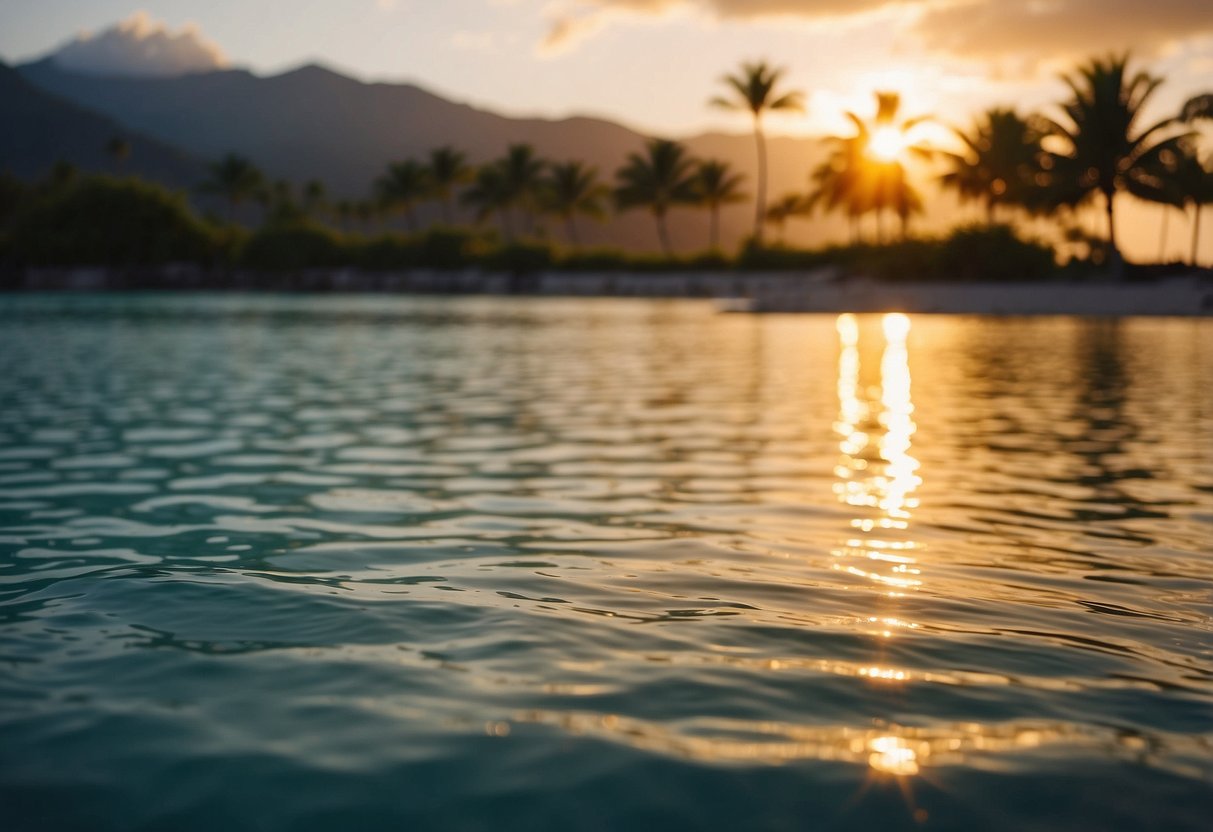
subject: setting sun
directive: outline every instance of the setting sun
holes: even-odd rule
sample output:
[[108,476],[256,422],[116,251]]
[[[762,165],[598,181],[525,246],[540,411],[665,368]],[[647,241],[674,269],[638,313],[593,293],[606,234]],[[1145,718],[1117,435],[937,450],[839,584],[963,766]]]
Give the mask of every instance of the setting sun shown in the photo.
[[885,126],[877,129],[873,132],[868,147],[869,154],[876,160],[882,162],[893,162],[902,160],[907,144],[906,133],[897,127],[891,126]]

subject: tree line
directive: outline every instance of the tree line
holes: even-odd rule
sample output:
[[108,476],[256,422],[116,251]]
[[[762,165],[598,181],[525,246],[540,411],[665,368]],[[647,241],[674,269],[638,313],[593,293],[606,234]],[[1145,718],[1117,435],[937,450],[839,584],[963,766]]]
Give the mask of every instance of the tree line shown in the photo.
[[[1092,59],[1063,77],[1070,94],[1050,113],[1020,113],[1011,108],[991,107],[966,127],[952,127],[957,150],[936,149],[923,139],[922,126],[938,120],[929,115],[904,118],[897,93],[877,92],[873,116],[845,113],[852,131],[824,139],[828,154],[809,174],[805,189],[769,198],[764,119],[771,112],[804,110],[804,93],[784,88],[785,72],[764,62],[747,63],[721,79],[724,91],[709,104],[743,112],[752,118],[758,177],[751,195],[744,176],[722,159],[696,159],[682,142],[655,137],[627,157],[607,181],[598,169],[578,160],[543,160],[529,144],[512,144],[501,157],[476,166],[455,146],[436,147],[424,158],[392,161],[372,183],[365,200],[331,199],[322,182],[271,181],[249,160],[233,153],[213,163],[198,190],[222,201],[231,227],[246,203],[260,204],[265,226],[282,227],[318,219],[344,231],[371,234],[396,219],[411,232],[421,232],[423,208],[454,228],[459,206],[481,223],[493,222],[507,246],[536,239],[548,220],[558,224],[568,245],[580,248],[584,220],[604,220],[614,211],[643,210],[651,215],[657,239],[667,259],[673,252],[667,220],[671,210],[688,207],[708,212],[707,251],[719,252],[721,207],[754,199],[754,225],[748,248],[767,249],[766,232],[774,229],[781,245],[790,218],[837,212],[849,221],[852,244],[890,242],[887,219],[897,220],[902,241],[908,238],[911,219],[925,211],[920,179],[929,174],[963,201],[982,205],[988,226],[1022,217],[1055,216],[1101,202],[1108,228],[1101,255],[1118,264],[1116,206],[1123,193],[1192,214],[1192,263],[1196,262],[1201,207],[1213,201],[1213,163],[1200,155],[1195,123],[1213,117],[1213,93],[1193,97],[1178,113],[1146,125],[1143,113],[1162,81],[1146,72],[1131,70],[1127,54]],[[106,146],[119,173],[131,155],[131,144],[117,137]],[[27,194],[50,192],[74,178],[70,166],[60,165],[42,189],[26,189]],[[0,215],[11,211],[19,188],[10,182],[0,187]],[[908,162],[915,159],[929,163],[915,173]]]

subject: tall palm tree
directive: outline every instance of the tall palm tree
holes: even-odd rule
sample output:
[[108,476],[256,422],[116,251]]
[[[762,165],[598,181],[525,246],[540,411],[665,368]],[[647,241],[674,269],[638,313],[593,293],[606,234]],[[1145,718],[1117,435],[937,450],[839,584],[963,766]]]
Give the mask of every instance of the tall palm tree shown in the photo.
[[742,174],[732,172],[730,165],[726,161],[712,159],[700,162],[695,174],[694,187],[697,198],[710,214],[709,245],[712,250],[719,249],[719,215],[721,206],[725,204],[739,202],[745,199],[746,195],[740,187],[745,178]]
[[843,208],[851,221],[853,239],[857,236],[859,219],[868,212],[875,213],[878,241],[884,241],[883,217],[886,211],[892,211],[901,218],[903,236],[906,232],[909,215],[921,212],[921,199],[911,184],[903,161],[905,157],[932,159],[937,152],[923,140],[914,138],[913,130],[931,117],[923,116],[905,119],[900,118],[900,94],[893,92],[876,92],[876,112],[868,119],[850,111],[844,113],[854,128],[854,135],[828,137],[826,141],[833,147],[829,156],[809,176],[815,187],[809,197],[809,208],[823,207],[826,211]]
[[865,154],[866,138],[866,127],[860,124],[860,132],[850,137],[831,137],[828,141],[834,146],[829,155],[810,174],[811,190],[806,200],[806,208],[810,211],[821,208],[826,214],[838,209],[847,216],[852,244],[859,241],[860,218],[871,209],[874,203],[869,173],[869,162]]
[[969,131],[953,128],[953,132],[965,149],[960,153],[942,153],[943,158],[950,169],[940,177],[941,184],[956,191],[962,202],[977,201],[984,205],[988,224],[995,223],[998,207],[1024,204],[1028,199],[1027,191],[1036,186],[1035,177],[1039,170],[1041,127],[1037,120],[1022,117],[1012,109],[996,107],[988,110],[980,116]]
[[1201,211],[1204,205],[1213,204],[1213,160],[1201,161],[1197,155],[1194,147],[1188,144],[1173,176],[1177,192],[1184,207],[1191,207],[1193,211],[1190,263],[1195,268],[1198,264],[1198,257]]
[[804,107],[803,94],[798,91],[777,93],[775,88],[786,72],[783,68],[772,68],[764,61],[744,62],[737,73],[724,76],[721,80],[729,89],[728,95],[715,97],[711,101],[712,105],[728,109],[748,111],[751,115],[757,151],[758,173],[754,236],[755,243],[761,245],[766,214],[767,170],[767,147],[762,125],[763,115],[768,111],[802,111]]
[[503,186],[510,206],[519,208],[523,217],[525,229],[528,233],[533,231],[534,218],[543,184],[543,179],[546,163],[536,155],[534,148],[528,144],[513,144],[508,147],[506,155],[498,161],[503,177]]
[[482,166],[476,172],[471,184],[461,195],[461,202],[474,210],[477,221],[482,222],[495,212],[498,216],[504,237],[508,241],[515,239],[511,211],[512,199],[506,184],[506,177],[500,164],[495,163]]
[[209,166],[209,178],[198,187],[200,191],[220,196],[227,201],[229,209],[229,219],[233,221],[240,204],[248,200],[256,198],[263,188],[265,180],[260,170],[245,158],[234,154],[230,154]]
[[1071,98],[1062,105],[1064,120],[1049,122],[1050,133],[1065,143],[1065,151],[1048,153],[1046,179],[1059,204],[1077,205],[1095,194],[1102,194],[1107,223],[1108,245],[1114,270],[1119,271],[1122,261],[1117,242],[1115,218],[1115,197],[1119,192],[1128,190],[1146,198],[1153,198],[1159,194],[1152,173],[1165,153],[1179,154],[1184,135],[1163,135],[1179,122],[1179,118],[1166,118],[1142,129],[1139,124],[1144,107],[1163,81],[1144,72],[1130,74],[1128,54],[1093,59],[1062,79],[1070,88]]
[[544,183],[543,196],[545,207],[564,221],[569,241],[574,245],[581,245],[575,219],[578,214],[597,219],[605,217],[604,202],[610,190],[599,181],[597,169],[578,161],[569,161],[551,165]]
[[444,223],[449,225],[453,223],[453,193],[455,188],[466,183],[471,179],[473,172],[467,161],[466,155],[448,145],[432,150],[429,157],[429,172],[434,197],[441,201]]
[[785,194],[770,205],[767,212],[767,220],[778,229],[780,245],[784,244],[786,224],[792,217],[807,214],[813,207],[805,196],[794,192]]
[[663,139],[652,139],[646,143],[645,153],[630,153],[626,162],[616,173],[615,199],[620,209],[646,207],[654,218],[661,247],[667,257],[672,255],[672,247],[665,217],[672,206],[680,204],[689,204],[695,202],[695,162],[688,154],[685,146],[677,142]]
[[390,212],[398,212],[403,215],[409,231],[417,231],[417,224],[415,210],[417,204],[425,200],[431,193],[431,182],[427,168],[413,159],[390,164],[387,170],[375,183],[375,192],[380,205]]

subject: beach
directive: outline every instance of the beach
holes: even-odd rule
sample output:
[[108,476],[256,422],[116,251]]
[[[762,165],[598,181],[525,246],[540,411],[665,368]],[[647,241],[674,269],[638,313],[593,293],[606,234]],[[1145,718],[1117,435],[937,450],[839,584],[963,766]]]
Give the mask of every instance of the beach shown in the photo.
[[0,286],[15,291],[216,291],[395,293],[434,295],[495,295],[508,296],[704,298],[717,300],[721,311],[806,313],[895,312],[1007,315],[1150,316],[1203,316],[1213,314],[1213,274],[1194,272],[1146,282],[1097,280],[1008,283],[895,283],[854,276],[843,277],[834,269],[768,272],[744,271],[544,271],[517,273],[478,270],[448,270],[370,271],[344,268],[275,272],[240,270],[208,270],[190,266],[134,270],[94,268],[31,269],[6,275]]

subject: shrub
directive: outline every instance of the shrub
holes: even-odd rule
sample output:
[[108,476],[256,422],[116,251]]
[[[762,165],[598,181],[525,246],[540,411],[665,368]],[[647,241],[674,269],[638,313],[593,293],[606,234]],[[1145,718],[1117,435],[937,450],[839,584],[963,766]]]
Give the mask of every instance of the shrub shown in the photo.
[[214,234],[191,214],[183,196],[169,192],[161,186],[136,180],[99,176],[82,179],[32,198],[13,218],[7,257],[13,262],[24,265],[69,266],[139,266],[183,262],[208,263],[216,254]]
[[1054,250],[1045,244],[1021,239],[1009,225],[991,226],[969,226],[956,229],[942,244],[938,263],[939,279],[961,281],[1019,282],[1047,279],[1057,274]]
[[272,271],[285,271],[338,266],[347,264],[349,257],[338,234],[329,228],[303,221],[284,224],[273,224],[265,226],[251,235],[243,247],[239,259],[241,264],[251,268]]
[[540,243],[520,243],[516,242],[487,251],[478,258],[478,265],[488,270],[507,271],[520,273],[540,271],[551,267],[555,259],[551,245]]

